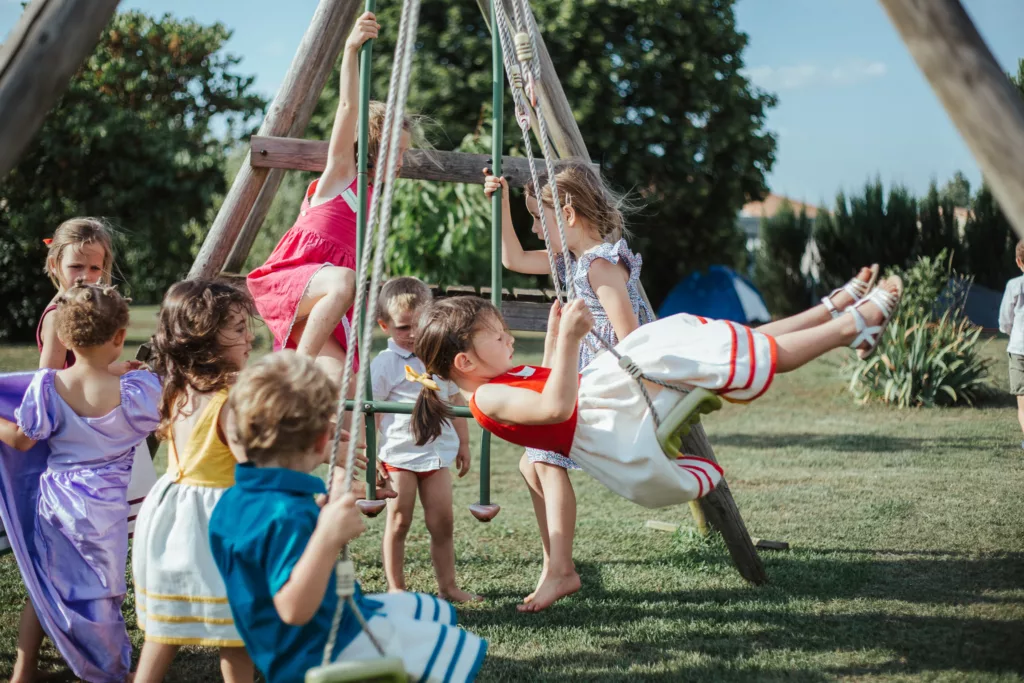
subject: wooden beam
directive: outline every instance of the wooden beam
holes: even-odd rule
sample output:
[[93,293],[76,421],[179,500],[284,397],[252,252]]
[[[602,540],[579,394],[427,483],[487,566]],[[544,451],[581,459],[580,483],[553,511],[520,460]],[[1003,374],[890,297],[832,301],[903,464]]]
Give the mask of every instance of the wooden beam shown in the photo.
[[[584,140],[551,59],[542,35],[537,35],[538,56],[542,74],[539,93],[548,126],[548,132],[559,158],[577,157],[590,159]],[[490,29],[491,0],[477,0],[485,21]],[[503,0],[506,13],[511,19],[514,15],[510,0]],[[533,131],[539,135],[536,126]]]
[[1002,70],[958,0],[880,0],[910,52],[928,80],[978,162],[994,195],[1019,236],[1024,239],[1024,99]]
[[[471,154],[447,151],[410,149],[405,155],[400,177],[410,179],[451,182],[482,184],[484,179],[482,169],[491,165],[491,156],[483,154]],[[323,172],[327,159],[328,143],[324,141],[277,137],[253,136],[250,145],[250,163],[256,168],[286,169],[317,172]],[[529,162],[523,157],[504,156],[502,172],[512,187],[522,187],[530,180]],[[541,177],[547,177],[541,167]]]
[[[258,133],[268,136],[301,135],[308,125],[317,99],[340,51],[348,30],[362,4],[358,0],[321,0],[282,84],[269,109]],[[250,246],[270,204],[266,198],[261,204],[262,217],[254,215],[252,220],[248,220],[259,194],[267,184],[269,169],[254,167],[245,159],[189,273],[190,278],[213,277],[220,271],[247,221],[250,226],[245,238]],[[275,174],[274,182],[280,183],[281,174]],[[277,188],[271,187],[271,199]]]
[[71,78],[94,48],[101,32],[116,10],[119,0],[34,0],[24,10],[17,24],[0,47],[0,177],[5,176],[15,165],[39,129],[45,116],[56,104]]

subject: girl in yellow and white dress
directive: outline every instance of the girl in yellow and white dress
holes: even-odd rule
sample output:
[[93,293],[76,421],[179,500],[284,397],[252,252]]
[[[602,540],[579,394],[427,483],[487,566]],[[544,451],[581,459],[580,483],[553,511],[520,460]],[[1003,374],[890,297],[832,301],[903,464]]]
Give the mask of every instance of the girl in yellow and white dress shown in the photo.
[[226,444],[224,411],[230,385],[248,357],[253,337],[250,330],[251,302],[245,293],[219,282],[189,281],[175,284],[166,295],[160,311],[158,331],[153,340],[154,369],[163,379],[160,434],[168,443],[168,468],[147,498],[137,520],[133,558],[137,619],[146,636],[137,671],[138,680],[163,680],[180,645],[202,645],[220,648],[221,668],[225,681],[253,681],[254,668],[232,619],[225,586],[211,554],[208,529],[210,515],[225,491],[233,485],[236,460]]

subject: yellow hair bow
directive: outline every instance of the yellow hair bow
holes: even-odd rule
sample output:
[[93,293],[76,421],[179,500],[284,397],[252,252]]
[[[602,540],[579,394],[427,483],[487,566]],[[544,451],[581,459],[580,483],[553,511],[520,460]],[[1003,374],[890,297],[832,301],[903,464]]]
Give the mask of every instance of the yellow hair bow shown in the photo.
[[434,391],[439,391],[439,387],[429,374],[423,373],[419,373],[409,366],[405,366],[406,379],[413,382],[419,383],[427,389]]

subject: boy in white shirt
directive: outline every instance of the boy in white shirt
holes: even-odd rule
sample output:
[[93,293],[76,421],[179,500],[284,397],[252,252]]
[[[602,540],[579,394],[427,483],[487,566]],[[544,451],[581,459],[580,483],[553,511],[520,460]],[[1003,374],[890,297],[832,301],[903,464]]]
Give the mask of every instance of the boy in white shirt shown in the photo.
[[[398,497],[388,500],[386,527],[383,542],[383,559],[389,592],[405,591],[404,568],[405,541],[412,521],[417,493],[421,499],[427,528],[430,535],[430,550],[440,597],[451,602],[479,601],[480,597],[460,589],[456,583],[453,524],[452,481],[449,467],[454,461],[460,478],[470,470],[469,426],[464,418],[452,420],[437,440],[423,446],[416,446],[409,415],[377,414],[377,425],[381,438],[378,469],[389,479]],[[413,353],[416,329],[422,308],[431,301],[430,291],[424,283],[414,277],[399,277],[388,281],[382,288],[378,302],[378,322],[382,330],[389,335],[388,347],[371,362],[373,400],[414,403],[426,382],[438,390],[442,398],[454,405],[466,405],[459,392],[450,382],[426,375],[424,365]]]
[[[1008,281],[1000,307],[999,320],[999,330],[1010,336],[1007,349],[1009,360],[1009,376],[1010,392],[1017,397],[1017,414],[1019,424],[1024,432],[1024,274]],[[1024,240],[1020,240],[1016,247],[1016,265],[1024,272]]]

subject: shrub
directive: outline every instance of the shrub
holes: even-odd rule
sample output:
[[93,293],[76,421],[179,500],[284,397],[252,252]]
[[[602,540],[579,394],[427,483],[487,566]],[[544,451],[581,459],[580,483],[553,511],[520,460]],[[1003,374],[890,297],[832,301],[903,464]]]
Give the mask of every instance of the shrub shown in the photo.
[[849,390],[862,401],[876,399],[901,408],[919,406],[929,407],[962,404],[972,405],[991,389],[988,377],[990,363],[981,354],[981,329],[964,316],[963,308],[970,281],[955,274],[949,265],[949,254],[944,250],[937,258],[922,257],[907,271],[896,271],[904,281],[905,292],[902,307],[886,330],[875,354],[866,361],[855,361],[845,367],[850,376]]

